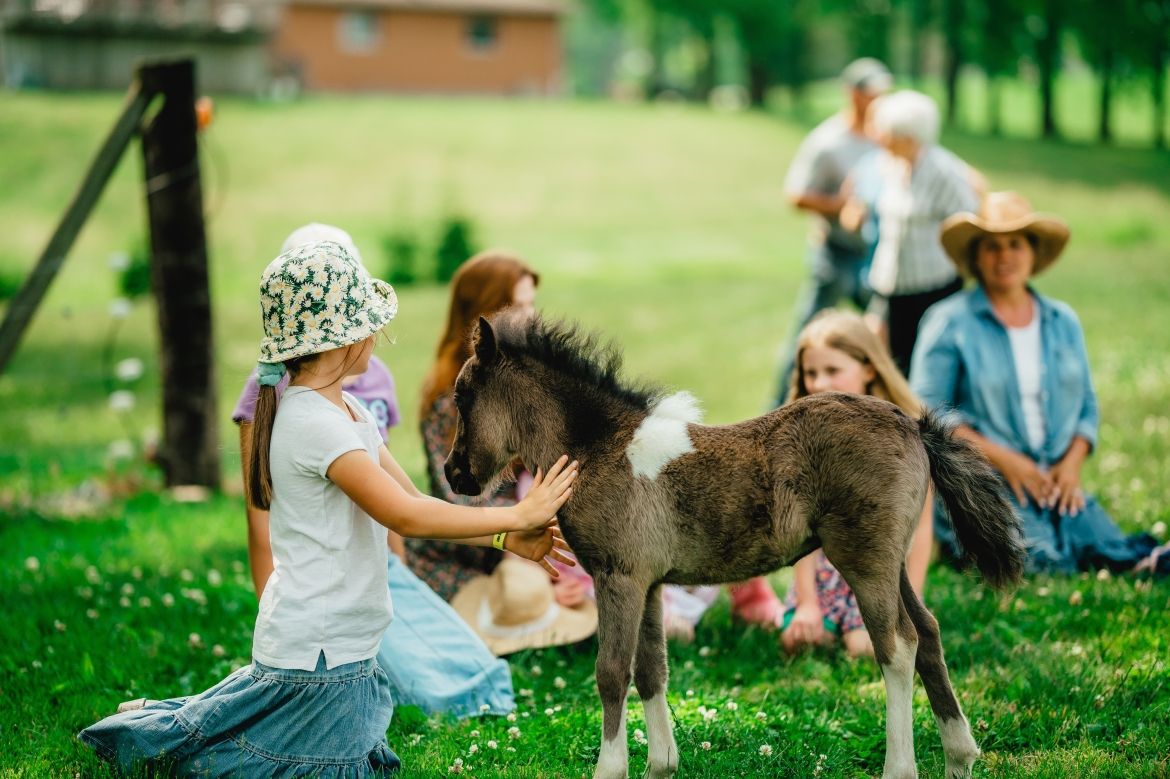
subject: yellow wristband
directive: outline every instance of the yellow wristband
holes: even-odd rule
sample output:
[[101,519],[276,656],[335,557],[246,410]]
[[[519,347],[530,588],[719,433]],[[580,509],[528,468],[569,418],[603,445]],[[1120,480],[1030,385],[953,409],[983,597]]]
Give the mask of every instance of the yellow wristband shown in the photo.
[[495,549],[504,550],[504,546],[507,532],[496,533],[493,537],[492,545]]

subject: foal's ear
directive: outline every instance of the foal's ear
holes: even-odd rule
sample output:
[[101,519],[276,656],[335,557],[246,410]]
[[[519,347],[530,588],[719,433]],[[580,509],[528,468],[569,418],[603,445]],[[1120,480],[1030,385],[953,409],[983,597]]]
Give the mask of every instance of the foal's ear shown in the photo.
[[494,358],[497,352],[497,346],[496,337],[492,328],[487,319],[481,316],[479,320],[474,341],[474,348],[476,356],[481,363],[488,363]]

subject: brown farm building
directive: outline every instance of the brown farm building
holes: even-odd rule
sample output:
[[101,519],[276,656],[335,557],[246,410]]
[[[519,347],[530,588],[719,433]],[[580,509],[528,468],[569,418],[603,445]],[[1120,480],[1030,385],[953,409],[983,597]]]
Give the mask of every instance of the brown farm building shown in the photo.
[[561,90],[562,52],[559,24],[564,8],[558,0],[286,0],[270,47],[278,71],[296,77],[307,90],[336,91],[388,91],[441,93],[554,94]]

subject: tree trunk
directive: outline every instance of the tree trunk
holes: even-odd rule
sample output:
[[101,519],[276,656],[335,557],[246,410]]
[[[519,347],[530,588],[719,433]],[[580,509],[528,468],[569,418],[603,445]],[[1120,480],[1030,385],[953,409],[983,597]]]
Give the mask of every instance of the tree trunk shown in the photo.
[[998,77],[994,75],[989,75],[987,84],[988,107],[988,131],[990,135],[995,136],[1001,135],[1002,129],[1001,124],[1000,81]]
[[770,85],[770,74],[767,66],[750,54],[747,66],[749,101],[752,108],[761,108],[765,107],[767,92]]
[[1100,94],[1098,141],[1103,144],[1108,144],[1112,141],[1111,122],[1111,110],[1113,91],[1114,52],[1111,45],[1105,48],[1102,54],[1100,66],[1101,87]]
[[947,51],[944,76],[946,92],[945,117],[947,124],[953,127],[957,124],[958,112],[958,78],[964,57],[962,45],[962,32],[965,18],[964,0],[948,0],[945,19],[947,42]]
[[1164,28],[1155,46],[1152,77],[1153,129],[1153,141],[1154,147],[1160,150],[1166,148],[1165,117],[1165,83],[1166,49],[1165,42],[1166,31]]
[[1045,0],[1045,35],[1037,41],[1037,55],[1041,93],[1041,132],[1043,138],[1052,139],[1059,137],[1054,114],[1054,81],[1059,68],[1059,45],[1061,34],[1060,0]]
[[909,73],[912,86],[917,89],[921,87],[923,75],[923,61],[924,40],[927,34],[930,21],[930,5],[929,0],[912,0],[910,6],[910,26],[908,58],[909,56]]
[[156,299],[160,333],[163,404],[163,438],[158,455],[168,486],[191,484],[219,488],[220,476],[211,304],[199,161],[196,135],[194,61],[189,59],[142,66],[139,73],[144,88],[163,97],[162,109],[142,129],[148,215],[152,255],[152,287]]

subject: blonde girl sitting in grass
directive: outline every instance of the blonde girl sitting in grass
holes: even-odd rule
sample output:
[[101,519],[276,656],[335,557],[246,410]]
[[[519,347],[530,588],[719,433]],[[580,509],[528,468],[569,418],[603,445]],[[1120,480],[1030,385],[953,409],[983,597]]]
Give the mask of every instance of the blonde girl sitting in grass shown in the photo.
[[[870,395],[893,402],[914,418],[921,415],[922,407],[879,339],[858,315],[839,310],[822,313],[806,326],[799,335],[792,383],[787,402],[816,393],[831,391]],[[833,644],[838,635],[850,657],[873,656],[874,652],[853,592],[822,551],[818,550],[797,562],[794,567],[794,580],[785,600],[782,645],[790,654],[809,646]],[[907,572],[915,593],[922,596],[933,541],[932,498],[927,498],[907,559]]]

